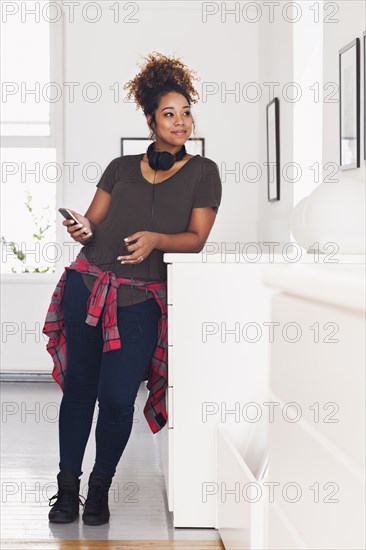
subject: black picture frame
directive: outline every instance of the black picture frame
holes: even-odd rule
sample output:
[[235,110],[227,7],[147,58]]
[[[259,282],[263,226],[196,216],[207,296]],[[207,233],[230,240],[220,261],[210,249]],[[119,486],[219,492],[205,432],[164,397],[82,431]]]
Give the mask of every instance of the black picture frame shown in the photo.
[[364,130],[364,160],[366,165],[366,29],[363,33],[363,88],[363,106],[364,118],[363,122]]
[[340,169],[343,170],[355,169],[360,167],[360,39],[356,38],[339,50],[339,151]]
[[267,154],[267,197],[269,202],[278,201],[280,200],[280,118],[279,99],[276,97],[266,105],[266,132]]
[[[146,151],[148,147],[153,140],[147,138],[133,137],[125,137],[121,139],[121,156],[129,154],[140,154]],[[188,154],[200,154],[203,158],[205,155],[205,138],[190,138],[184,143]]]

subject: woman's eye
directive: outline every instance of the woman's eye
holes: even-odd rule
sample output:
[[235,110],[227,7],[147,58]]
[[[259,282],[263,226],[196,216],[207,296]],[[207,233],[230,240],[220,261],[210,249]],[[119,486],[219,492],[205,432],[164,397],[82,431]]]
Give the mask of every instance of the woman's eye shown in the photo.
[[[190,116],[191,115],[190,111],[188,111],[183,114],[185,114]],[[173,113],[167,113],[163,116],[173,115]]]

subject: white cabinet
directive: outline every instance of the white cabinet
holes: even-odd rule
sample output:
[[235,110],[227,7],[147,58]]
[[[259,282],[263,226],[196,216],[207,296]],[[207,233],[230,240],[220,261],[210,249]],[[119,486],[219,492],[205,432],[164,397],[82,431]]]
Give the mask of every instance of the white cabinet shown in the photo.
[[271,349],[268,400],[274,404],[274,418],[269,424],[269,464],[267,482],[274,483],[273,500],[266,505],[267,510],[265,544],[266,549],[364,549],[365,487],[365,304],[364,297],[365,269],[362,265],[300,266],[273,266],[265,271],[264,282],[281,290],[272,298],[271,321],[278,323]]
[[48,308],[55,288],[61,275],[49,274],[20,273],[2,275],[0,284],[2,288],[0,310],[2,321],[1,372],[11,375],[18,374],[24,380],[27,374],[38,374],[50,377],[53,366],[51,358],[46,349],[48,339],[42,332]]
[[[353,529],[352,544],[359,540],[359,517],[364,511],[359,499],[364,486],[360,473],[363,463],[362,409],[363,405],[362,331],[364,324],[361,311],[357,311],[363,265],[351,269],[353,276],[349,280],[347,264],[334,267],[313,264],[313,257],[302,258],[302,265],[293,265],[277,254],[274,258],[264,254],[258,259],[215,256],[204,260],[200,254],[163,254],[168,266],[168,424],[158,433],[169,506],[175,527],[219,528],[217,520],[217,502],[221,490],[217,476],[217,426],[223,425],[223,433],[238,433],[237,441],[232,440],[240,458],[251,457],[250,470],[254,472],[268,446],[266,429],[250,420],[255,411],[247,408],[250,403],[258,403],[264,417],[268,412],[268,401],[277,401],[276,413],[290,401],[298,402],[303,412],[299,423],[269,424],[273,480],[281,482],[297,480],[306,486],[307,500],[293,505],[277,500],[266,514],[265,532],[267,548],[326,548],[320,517],[338,543],[331,548],[342,548],[341,530]],[[274,320],[282,324],[294,321],[300,324],[304,333],[298,342],[271,341],[271,324]],[[321,499],[332,498],[332,485],[324,485],[336,481],[342,484],[345,503],[310,505],[309,499],[318,489]],[[338,424],[324,422],[325,416],[332,418],[332,402],[339,403]],[[338,324],[340,341],[335,347],[327,342],[334,330],[333,322]],[[233,526],[233,541],[246,527],[246,520]],[[253,525],[259,526],[263,507],[257,507]],[[289,325],[284,333],[287,339],[293,338],[294,327]],[[318,401],[320,422],[311,422]],[[230,518],[229,497],[227,510],[221,507],[222,517]],[[288,285],[288,293],[277,296],[283,284]],[[343,263],[361,260],[350,255]],[[318,332],[321,341],[315,343],[311,340]],[[269,366],[271,370],[271,384],[269,392]],[[287,406],[286,412],[291,415],[292,409]],[[346,514],[342,526],[340,516]]]
[[[217,497],[217,527],[226,550],[263,550],[264,522],[264,500],[262,496],[265,488],[262,483],[266,454],[263,450],[259,451],[254,439],[248,439],[246,446],[242,444],[241,435],[242,430],[240,424],[229,428],[225,425],[219,424],[217,428],[217,474],[219,491]],[[266,425],[262,422],[253,424],[253,436],[262,437],[261,431]]]
[[[273,291],[262,286],[260,275],[262,264],[212,261],[205,263],[199,254],[165,254],[164,258],[168,265],[168,356],[169,386],[167,394],[169,422],[159,433],[162,461],[168,496],[169,510],[173,512],[173,523],[175,527],[201,527],[216,528],[216,503],[218,488],[216,472],[216,429],[218,423],[241,424],[243,443],[252,435],[252,425],[242,418],[246,402],[263,400],[265,392],[268,360],[268,346],[263,345],[263,322],[268,320],[270,300]],[[265,440],[259,438],[258,447],[264,446]]]

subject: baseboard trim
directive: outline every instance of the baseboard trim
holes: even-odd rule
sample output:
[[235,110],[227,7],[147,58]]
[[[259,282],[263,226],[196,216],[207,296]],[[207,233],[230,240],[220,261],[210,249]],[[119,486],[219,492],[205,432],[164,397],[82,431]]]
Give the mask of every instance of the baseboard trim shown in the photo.
[[49,382],[54,381],[50,373],[13,372],[0,372],[0,381],[3,382]]

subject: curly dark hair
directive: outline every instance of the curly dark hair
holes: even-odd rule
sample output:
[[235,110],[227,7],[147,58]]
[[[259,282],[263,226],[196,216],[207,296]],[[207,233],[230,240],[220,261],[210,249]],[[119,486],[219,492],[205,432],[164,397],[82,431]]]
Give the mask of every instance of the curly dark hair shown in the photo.
[[[127,82],[123,87],[124,90],[128,90],[125,100],[129,100],[133,95],[136,105],[136,109],[141,108],[145,116],[151,115],[151,120],[149,125],[151,132],[150,139],[154,133],[151,123],[156,123],[155,116],[155,112],[158,107],[162,96],[170,92],[176,92],[182,94],[186,99],[189,105],[198,101],[199,95],[197,91],[192,84],[192,80],[199,80],[195,71],[189,69],[183,64],[179,58],[168,57],[158,52],[154,51],[143,58],[147,60],[143,67],[140,64],[141,70],[135,77]],[[195,124],[193,118],[193,129],[195,129]]]

